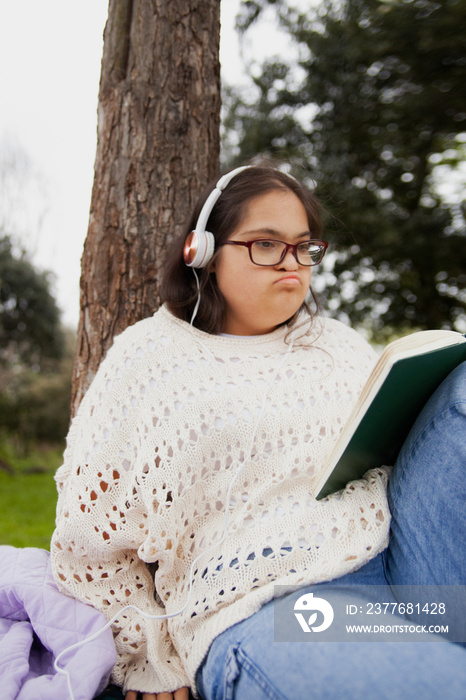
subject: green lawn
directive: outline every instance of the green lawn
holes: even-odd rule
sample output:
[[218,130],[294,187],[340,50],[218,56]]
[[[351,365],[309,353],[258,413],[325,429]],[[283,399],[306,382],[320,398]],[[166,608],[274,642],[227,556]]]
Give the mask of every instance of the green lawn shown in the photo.
[[[52,532],[54,528],[55,510],[57,497],[55,483],[53,478],[56,468],[61,464],[61,450],[55,450],[31,454],[27,458],[17,459],[8,449],[8,457],[5,461],[14,469],[12,474],[0,468],[0,544],[7,544],[19,547],[38,547],[48,549]],[[37,467],[44,471],[29,472],[32,466]],[[4,451],[0,450],[4,459]]]

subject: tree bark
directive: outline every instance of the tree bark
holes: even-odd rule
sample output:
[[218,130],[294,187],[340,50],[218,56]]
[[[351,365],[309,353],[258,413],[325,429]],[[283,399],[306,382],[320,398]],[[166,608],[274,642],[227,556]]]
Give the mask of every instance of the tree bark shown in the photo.
[[159,305],[158,283],[167,246],[186,220],[199,193],[218,171],[220,95],[219,58],[220,0],[110,0],[108,18],[105,30],[98,110],[98,139],[89,226],[82,261],[80,322],[73,375],[71,411],[73,415],[114,337],[127,326],[154,313]]

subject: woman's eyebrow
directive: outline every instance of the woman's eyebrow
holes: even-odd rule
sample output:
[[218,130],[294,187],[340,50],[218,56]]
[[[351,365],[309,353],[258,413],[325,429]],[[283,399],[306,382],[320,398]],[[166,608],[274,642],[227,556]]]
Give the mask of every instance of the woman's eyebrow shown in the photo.
[[[262,235],[275,238],[281,239],[285,237],[289,237],[287,233],[280,232],[271,228],[266,227],[247,231],[243,231],[237,235],[243,238],[253,235]],[[303,238],[310,238],[311,236],[310,230],[300,233],[292,237],[297,240]]]

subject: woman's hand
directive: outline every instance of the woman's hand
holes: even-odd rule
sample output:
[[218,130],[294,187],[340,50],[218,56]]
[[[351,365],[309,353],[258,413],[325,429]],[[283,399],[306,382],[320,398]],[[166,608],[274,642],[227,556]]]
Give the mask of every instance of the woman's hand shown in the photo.
[[[142,693],[142,700],[188,700],[189,696],[189,691],[187,687],[182,688],[177,690],[173,693],[165,693],[167,692],[157,694],[149,693]],[[127,691],[125,696],[125,700],[138,700],[138,691]]]

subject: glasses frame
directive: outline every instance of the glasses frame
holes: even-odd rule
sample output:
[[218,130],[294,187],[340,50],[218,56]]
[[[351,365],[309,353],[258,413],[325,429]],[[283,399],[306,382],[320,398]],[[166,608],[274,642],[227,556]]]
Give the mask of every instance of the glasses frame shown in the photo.
[[[291,250],[294,257],[299,265],[307,267],[311,267],[320,264],[328,247],[328,242],[317,239],[313,239],[295,244],[291,244],[280,240],[263,238],[245,242],[228,240],[225,244],[240,246],[248,248],[250,261],[255,265],[263,267],[274,267],[280,264],[285,258],[289,250]],[[276,263],[270,264],[263,264],[255,262],[252,257],[251,247],[254,243],[263,242],[282,243],[285,247],[280,258]],[[304,264],[299,261],[297,255],[299,246],[303,245],[305,243],[310,243],[317,244],[323,247],[322,258],[317,262],[313,262],[309,264]]]

